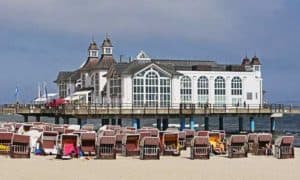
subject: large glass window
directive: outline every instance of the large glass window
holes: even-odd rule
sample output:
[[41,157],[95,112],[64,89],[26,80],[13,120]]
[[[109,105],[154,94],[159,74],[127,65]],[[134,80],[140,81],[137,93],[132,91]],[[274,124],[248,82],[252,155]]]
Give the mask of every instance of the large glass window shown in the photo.
[[133,80],[133,104],[134,106],[143,107],[143,106],[150,107],[166,107],[170,105],[171,94],[170,87],[170,78],[165,76],[166,75],[161,74],[154,70],[155,69],[149,68],[151,69],[147,69],[145,73],[141,72],[136,75]]
[[233,77],[231,81],[231,87],[232,101],[232,105],[235,106],[241,106],[242,102],[242,81],[240,77]]
[[220,106],[222,106],[226,104],[226,98],[225,79],[223,77],[219,76],[217,78],[216,76],[215,83],[215,105]]
[[198,88],[198,103],[199,105],[203,105],[208,103],[209,89],[208,78],[204,76],[200,76],[198,79],[198,84],[197,82]]
[[97,72],[95,75],[95,93],[97,97],[99,94],[99,75]]
[[181,103],[191,103],[192,99],[192,85],[191,78],[187,76],[183,76],[180,81],[180,93]]
[[111,77],[109,81],[110,95],[111,101],[113,106],[118,105],[120,105],[121,101],[121,79],[119,75],[114,74],[112,77],[112,79]]

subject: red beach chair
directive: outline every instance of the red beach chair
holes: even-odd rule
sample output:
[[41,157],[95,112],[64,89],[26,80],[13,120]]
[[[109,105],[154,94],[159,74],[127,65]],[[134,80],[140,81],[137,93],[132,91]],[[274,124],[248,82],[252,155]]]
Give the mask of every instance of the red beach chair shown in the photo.
[[295,158],[293,157],[295,156],[294,149],[294,136],[283,136],[276,139],[275,144],[275,157],[279,159]]
[[249,133],[248,136],[247,140],[248,144],[248,152],[250,153],[254,153],[254,145],[257,140],[257,134],[255,133]]
[[196,136],[209,136],[209,131],[197,131],[196,134]]
[[122,155],[125,156],[138,156],[140,152],[139,146],[139,142],[140,136],[139,134],[127,134],[123,137],[122,144]]
[[74,157],[78,157],[79,153],[78,151],[79,147],[79,136],[76,134],[62,134],[61,137],[60,145],[58,151],[58,157],[62,159],[70,159]]
[[45,131],[42,133],[41,140],[42,148],[45,155],[52,155],[57,154],[58,138],[58,132],[56,131]]
[[195,135],[195,131],[190,129],[184,129],[182,130],[186,132],[186,147],[190,147],[191,146],[191,142],[193,139]]
[[180,131],[179,133],[178,131],[179,137],[180,150],[186,150],[186,132],[184,131]]
[[190,153],[191,153],[190,157],[192,160],[195,159],[209,159],[210,157],[210,145],[209,141],[208,136],[195,136],[191,142],[191,148]]
[[123,137],[126,135],[121,134],[117,134],[116,137],[116,146],[115,150],[116,148],[116,153],[122,153],[122,145]]
[[96,133],[94,132],[82,132],[80,136],[81,144],[80,148],[83,153],[83,155],[96,155]]
[[247,136],[245,135],[233,135],[229,138],[228,143],[228,157],[230,158],[247,157],[247,143],[246,145],[247,140]]
[[141,160],[148,159],[160,159],[160,139],[157,137],[145,137],[141,140],[140,145],[140,158]]
[[11,132],[0,132],[0,154],[3,155],[9,155],[10,149],[10,148],[12,144],[13,133]]
[[116,144],[116,136],[100,136],[98,139],[97,156],[97,158],[102,159],[116,159],[116,152],[115,148]]
[[12,158],[30,158],[30,136],[17,134],[15,134],[14,133],[11,147],[10,151],[11,150],[10,154]]
[[272,153],[272,134],[264,133],[260,134],[258,134],[257,139],[256,143],[255,141],[254,150],[254,154],[257,155],[271,155]]

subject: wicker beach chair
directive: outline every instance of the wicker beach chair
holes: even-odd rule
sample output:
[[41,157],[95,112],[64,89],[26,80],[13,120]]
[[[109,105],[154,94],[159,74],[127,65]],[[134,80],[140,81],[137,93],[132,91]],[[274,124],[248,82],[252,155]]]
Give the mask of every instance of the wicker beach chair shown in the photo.
[[85,155],[89,155],[91,156],[96,155],[96,136],[97,136],[95,132],[82,132],[80,135],[80,148],[84,156]]
[[190,147],[191,146],[191,142],[193,139],[195,135],[195,130],[188,129],[184,129],[182,130],[186,132],[186,147]]
[[92,124],[86,124],[82,126],[81,129],[84,130],[90,131],[94,131],[94,125]]
[[102,136],[115,136],[115,131],[113,130],[104,130],[100,132],[99,135]]
[[12,144],[13,133],[12,132],[8,132],[8,131],[6,132],[0,132],[0,155],[9,155],[11,146]]
[[228,157],[230,158],[247,157],[247,136],[245,135],[231,135],[231,136],[228,141]]
[[[266,133],[261,133],[263,134],[259,134],[258,133],[257,138],[254,145],[254,154],[257,155],[271,155],[272,153],[272,134]],[[266,146],[270,146],[269,148]]]
[[116,148],[115,150],[116,144],[116,136],[101,136],[98,138],[97,153],[97,158],[100,159],[116,159]]
[[208,136],[196,136],[192,139],[191,144],[190,157],[192,160],[195,159],[209,159],[210,157],[210,144],[208,138]]
[[58,152],[57,157],[63,159],[70,159],[76,157],[76,159],[79,155],[79,136],[76,134],[62,134],[60,137],[60,144],[58,148]]
[[140,145],[140,158],[141,160],[150,159],[160,159],[160,139],[157,137],[145,137],[141,140]]
[[162,134],[162,144],[161,142],[162,148],[162,154],[164,155],[168,155],[179,156],[180,154],[179,134],[175,132],[166,132]]
[[247,137],[248,151],[250,153],[254,153],[254,145],[257,140],[257,134],[255,133],[249,133]]
[[214,152],[214,154],[224,154],[226,153],[225,148],[224,142],[222,140],[220,132],[209,132],[208,137],[209,135],[209,141],[211,145],[212,149],[212,152]]
[[295,157],[294,148],[294,136],[284,136],[277,138],[275,142],[275,154],[274,154],[276,158],[280,159],[284,159],[293,158]]
[[56,131],[44,131],[42,134],[41,139],[41,143],[43,151],[45,155],[55,155],[57,154],[58,138],[58,132]]
[[30,158],[30,136],[17,134],[14,134],[13,137],[12,143],[10,151],[10,156],[13,158]]
[[139,142],[140,136],[139,134],[125,134],[122,141],[122,155],[125,156],[138,156],[140,152],[139,146]]
[[8,128],[0,128],[0,132],[9,132]]

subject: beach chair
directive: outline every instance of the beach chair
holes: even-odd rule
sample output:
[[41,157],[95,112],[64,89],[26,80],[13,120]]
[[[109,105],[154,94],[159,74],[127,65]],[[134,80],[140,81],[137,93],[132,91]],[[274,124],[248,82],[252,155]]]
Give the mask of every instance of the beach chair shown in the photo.
[[101,136],[98,138],[97,153],[97,158],[100,159],[116,159],[116,148],[115,150],[116,144],[116,136]]
[[166,132],[162,134],[162,144],[161,142],[162,148],[162,154],[164,155],[168,155],[179,156],[180,154],[179,134],[175,132]]
[[256,141],[254,145],[254,154],[257,155],[271,155],[272,153],[272,134],[266,133],[261,133],[263,134],[258,134],[257,137]]
[[186,136],[186,147],[190,147],[191,146],[191,142],[193,139],[195,135],[195,131],[190,129],[183,129],[184,132],[185,130]]
[[179,137],[180,150],[186,150],[186,132],[184,131],[180,131],[179,133],[178,131]]
[[90,131],[94,131],[94,125],[92,124],[86,124],[82,126],[81,129],[84,130]]
[[294,136],[284,136],[277,138],[275,142],[275,157],[279,159],[284,159],[293,158],[295,157],[294,148]]
[[0,132],[9,132],[8,128],[0,128]]
[[9,132],[15,132],[15,124],[11,123],[5,123],[2,125],[4,129],[5,127],[8,131]]
[[247,157],[247,136],[245,135],[231,135],[231,136],[228,141],[228,157],[231,158]]
[[160,139],[157,137],[145,137],[141,140],[140,145],[140,158],[141,160],[150,159],[160,159]]
[[61,126],[53,126],[52,130],[55,131],[56,131],[60,134],[58,135],[61,135],[65,133],[65,127]]
[[96,136],[97,136],[95,132],[82,132],[80,135],[80,141],[81,143],[80,148],[84,156],[85,155],[89,155],[91,156],[96,155]]
[[13,158],[30,158],[30,136],[17,134],[14,134],[13,136],[12,143],[10,151],[10,156]]
[[70,159],[76,157],[76,159],[79,155],[79,136],[76,134],[62,134],[60,137],[60,144],[58,148],[58,152],[57,157],[63,159]]
[[8,132],[8,131],[6,132],[0,132],[0,155],[9,155],[11,146],[12,144],[13,133],[12,132]]
[[117,134],[116,137],[116,145],[115,150],[116,148],[116,153],[122,153],[122,143],[124,135],[125,134]]
[[55,155],[57,154],[58,138],[58,132],[56,131],[44,131],[42,134],[41,139],[41,143],[43,151],[45,155]]
[[99,135],[102,136],[115,136],[115,131],[113,130],[104,130],[102,131],[101,131]]
[[149,131],[143,131],[139,132],[140,135],[139,142],[141,142],[141,140],[145,137],[150,137],[151,135]]
[[255,133],[249,133],[247,137],[248,151],[250,153],[254,153],[254,145],[257,140],[257,134]]
[[139,142],[140,136],[139,134],[125,134],[122,141],[122,155],[125,156],[138,156],[140,152],[139,146]]
[[194,137],[191,142],[190,157],[192,160],[195,159],[209,159],[210,157],[210,149],[211,149],[208,136],[194,136]]

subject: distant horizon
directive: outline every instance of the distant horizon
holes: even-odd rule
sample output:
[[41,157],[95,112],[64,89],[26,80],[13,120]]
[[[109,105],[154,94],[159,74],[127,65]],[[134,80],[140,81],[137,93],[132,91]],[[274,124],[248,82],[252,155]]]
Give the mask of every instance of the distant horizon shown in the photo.
[[206,0],[185,2],[153,1],[149,2],[136,0],[130,1],[124,6],[119,5],[122,1],[101,1],[93,0],[88,3],[77,1],[64,0],[57,2],[47,0],[43,1],[23,1],[12,0],[0,2],[0,39],[0,71],[2,75],[0,79],[0,104],[15,103],[15,89],[17,85],[20,90],[20,102],[30,102],[37,94],[38,82],[47,82],[48,92],[56,92],[56,86],[53,82],[59,71],[76,70],[87,58],[87,47],[94,38],[99,45],[108,32],[114,46],[114,56],[117,61],[122,54],[125,60],[132,56],[136,56],[139,51],[143,50],[152,57],[166,58],[212,60],[222,64],[240,64],[245,55],[251,58],[256,54],[262,63],[263,83],[263,88],[266,92],[267,100],[272,103],[293,102],[300,105],[300,92],[299,76],[300,63],[297,59],[300,55],[300,38],[297,34],[300,30],[300,13],[298,9],[300,2],[277,0],[255,0],[250,2],[216,1]]

